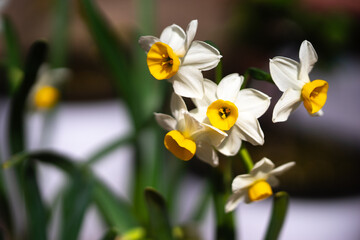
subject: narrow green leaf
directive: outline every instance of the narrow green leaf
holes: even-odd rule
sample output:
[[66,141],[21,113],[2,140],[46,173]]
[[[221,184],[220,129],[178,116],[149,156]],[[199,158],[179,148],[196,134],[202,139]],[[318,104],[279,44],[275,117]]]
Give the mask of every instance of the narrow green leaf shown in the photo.
[[62,203],[62,217],[60,233],[60,239],[65,240],[74,240],[78,239],[79,232],[85,215],[85,213],[91,202],[92,198],[92,192],[94,187],[93,182],[90,177],[85,173],[72,177],[70,181],[70,185],[64,195]]
[[159,127],[155,125],[155,121],[153,120],[148,128],[142,129],[134,145],[135,146],[134,177],[134,198],[133,196],[136,214],[141,221],[141,222],[145,222],[147,218],[147,213],[144,198],[144,188],[149,186],[158,189],[163,192],[165,186],[164,181],[164,171],[162,171],[165,162],[164,158],[163,143],[163,133],[159,131]]
[[8,168],[16,166],[28,160],[36,160],[44,163],[53,165],[61,169],[65,172],[70,176],[79,174],[79,170],[78,169],[71,159],[65,156],[55,152],[51,151],[37,151],[35,152],[23,152],[15,155],[10,159],[4,163],[3,164],[3,168]]
[[285,219],[288,206],[289,198],[288,194],[285,192],[279,192],[275,194],[273,201],[273,205],[271,218],[268,227],[265,239],[268,240],[274,240],[278,239],[280,233]]
[[107,144],[103,147],[98,150],[97,150],[89,157],[87,163],[85,164],[91,165],[95,163],[107,155],[118,149],[123,146],[132,142],[135,138],[134,134],[130,134],[130,135],[123,136],[118,138],[111,142]]
[[129,106],[129,110],[132,115],[136,130],[138,129],[152,117],[153,112],[159,109],[162,105],[165,93],[166,82],[155,80],[150,74],[146,62],[146,53],[138,46],[137,42],[139,35],[134,36],[133,45],[128,46],[117,39],[116,35],[109,26],[100,12],[92,0],[78,0],[79,2],[88,27],[110,72],[114,77],[117,88],[119,94],[121,94]]
[[23,76],[22,67],[22,62],[21,58],[19,40],[12,23],[7,16],[3,16],[2,20],[3,24],[3,29],[6,55],[7,77],[9,81],[9,89],[12,95],[20,84]]
[[93,196],[95,203],[101,214],[107,223],[109,227],[115,227],[119,233],[124,233],[130,229],[138,226],[137,222],[133,215],[131,211],[131,205],[123,200],[119,198],[112,192],[99,180],[97,180],[95,186],[93,193]]
[[49,60],[52,68],[57,68],[66,66],[66,61],[68,29],[70,17],[70,11],[69,7],[70,1],[68,0],[56,0],[55,3],[54,15],[52,31],[49,54],[50,52]]
[[13,222],[11,211],[10,213],[9,199],[7,193],[7,189],[4,176],[3,175],[3,169],[0,169],[0,223],[1,221],[0,230],[0,239],[9,239],[13,229],[12,220]]
[[21,177],[21,182],[24,193],[25,205],[26,203],[27,218],[29,226],[29,238],[35,240],[47,240],[47,212],[44,205],[39,188],[37,181],[36,175],[36,171],[35,167],[34,162],[30,161],[26,161],[22,166]]
[[125,98],[127,100],[129,99],[131,94],[126,87],[127,85],[131,84],[128,70],[130,65],[129,60],[128,51],[119,40],[110,28],[108,27],[109,25],[105,20],[92,0],[78,0],[82,11],[83,16],[85,17],[86,23],[107,65],[116,80],[118,90]]
[[173,239],[172,231],[165,201],[163,197],[155,190],[151,188],[145,188],[145,197],[149,214],[149,230],[152,238],[160,240],[169,240]]
[[10,106],[9,121],[9,134],[10,152],[13,154],[23,151],[25,146],[24,125],[24,116],[26,105],[26,101],[31,88],[35,82],[38,70],[40,66],[44,60],[46,54],[47,46],[45,42],[39,41],[34,43],[31,47],[28,55],[26,61],[24,78],[21,84],[15,93],[12,101]]

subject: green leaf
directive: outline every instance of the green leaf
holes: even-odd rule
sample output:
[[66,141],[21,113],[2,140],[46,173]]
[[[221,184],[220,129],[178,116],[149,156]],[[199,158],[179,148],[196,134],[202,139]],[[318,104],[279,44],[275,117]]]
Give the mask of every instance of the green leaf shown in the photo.
[[9,82],[10,93],[13,94],[20,84],[23,76],[22,68],[22,64],[20,51],[20,47],[18,37],[12,24],[10,20],[7,16],[3,16],[2,20],[3,24],[3,29],[5,44],[6,57],[7,75]]
[[66,64],[67,42],[68,33],[68,29],[70,17],[70,10],[69,6],[70,2],[69,0],[56,0],[55,5],[53,19],[53,24],[51,36],[50,49],[49,53],[50,53],[49,60],[52,68],[57,68],[64,67]]
[[63,212],[62,212],[61,239],[77,239],[82,222],[87,208],[91,202],[92,196],[93,183],[90,176],[81,170],[73,163],[74,161],[63,155],[50,151],[38,151],[40,152],[25,153],[21,153],[14,156],[2,166],[6,168],[14,166],[22,165],[24,174],[22,180],[26,205],[29,212],[30,233],[32,239],[46,239],[46,226],[47,216],[36,179],[36,174],[34,166],[35,161],[39,161],[46,164],[50,164],[58,168],[67,173],[70,178],[70,185],[64,195],[62,206]]
[[95,163],[107,155],[118,149],[123,146],[132,142],[135,138],[134,134],[129,134],[131,135],[122,136],[107,144],[103,147],[98,150],[97,150],[89,157],[87,162],[86,163],[86,164],[91,165]]
[[8,168],[16,166],[28,160],[34,160],[42,162],[46,164],[50,164],[55,166],[55,167],[59,168],[65,172],[70,176],[79,174],[79,170],[77,167],[70,158],[52,151],[38,151],[34,152],[23,152],[15,155],[10,159],[4,163],[3,164],[3,168]]
[[268,227],[265,240],[274,240],[278,239],[279,235],[285,219],[287,211],[288,206],[289,198],[288,194],[285,192],[279,192],[275,194],[273,201],[273,205],[271,218]]
[[47,240],[47,212],[44,205],[39,188],[37,181],[36,175],[36,171],[35,167],[34,162],[30,161],[26,161],[22,166],[21,177],[21,182],[23,190],[26,207],[28,221],[29,227],[29,235],[30,239],[39,240]]
[[25,147],[24,124],[24,115],[26,106],[26,102],[29,93],[32,87],[36,80],[37,72],[40,66],[45,58],[47,47],[46,42],[39,41],[34,43],[31,47],[26,61],[24,78],[21,84],[15,93],[12,101],[10,106],[9,121],[9,134],[10,152],[13,154],[23,151]]
[[6,237],[5,233],[10,234],[12,234],[11,233],[13,229],[12,220],[13,222],[11,211],[10,213],[9,199],[7,193],[7,188],[4,176],[3,175],[3,169],[0,169],[0,221],[2,226],[0,226],[0,239],[7,239],[11,237],[9,236]]
[[93,0],[79,0],[79,4],[81,8],[82,15],[85,17],[86,23],[107,65],[109,69],[112,73],[116,81],[118,89],[125,99],[129,100],[131,94],[125,86],[126,86],[132,83],[129,80],[129,71],[130,62],[128,50],[117,38],[114,32],[108,27],[109,25],[94,4]]
[[73,176],[70,181],[70,185],[64,195],[62,203],[62,217],[60,233],[60,239],[67,240],[77,240],[86,211],[90,204],[92,199],[92,195],[94,184],[89,175],[83,172],[81,175]]
[[[111,74],[114,77],[118,92],[121,94],[127,103],[136,129],[138,129],[149,120],[148,119],[153,117],[153,112],[159,109],[163,102],[166,84],[164,81],[156,81],[149,73],[146,63],[146,55],[137,44],[137,38],[132,41],[135,45],[128,46],[117,39],[116,35],[109,26],[102,15],[94,4],[93,0],[78,0],[87,25]],[[136,38],[140,37],[136,34]],[[131,52],[132,48],[135,51]]]
[[101,181],[97,180],[95,186],[93,193],[93,196],[95,203],[101,214],[103,216],[109,227],[115,227],[120,233],[124,233],[130,229],[139,226],[131,211],[131,205],[123,200],[119,198],[104,185]]
[[149,214],[149,230],[152,238],[160,240],[169,240],[173,239],[172,231],[165,201],[163,197],[155,190],[151,188],[145,188],[145,198]]

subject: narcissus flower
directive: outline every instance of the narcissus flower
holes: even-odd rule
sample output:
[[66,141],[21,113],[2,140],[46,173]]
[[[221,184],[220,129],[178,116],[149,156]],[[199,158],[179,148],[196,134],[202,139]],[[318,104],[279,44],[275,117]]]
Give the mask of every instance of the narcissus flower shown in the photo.
[[235,209],[238,204],[243,201],[247,203],[262,200],[272,195],[272,187],[278,186],[279,182],[276,176],[277,176],[288,170],[295,165],[295,162],[290,162],[280,166],[274,169],[274,165],[271,160],[264,158],[256,163],[250,173],[248,174],[239,175],[235,177],[232,183],[232,189],[233,193],[228,200],[225,207],[225,211],[229,212]]
[[171,100],[171,110],[174,117],[160,113],[155,113],[155,117],[159,125],[166,130],[169,131],[164,138],[164,145],[171,153],[181,160],[188,161],[196,154],[197,157],[213,166],[218,166],[218,157],[213,147],[214,146],[219,146],[225,138],[227,134],[210,125],[201,123],[192,116],[188,111],[184,101],[180,96],[173,94]]
[[35,109],[44,110],[49,109],[55,106],[59,99],[60,95],[59,89],[70,76],[70,70],[64,68],[50,69],[47,64],[43,64],[40,68],[38,74],[36,82],[30,92],[29,97],[29,105],[30,109]]
[[304,106],[310,115],[315,116],[321,116],[323,113],[322,108],[327,100],[328,83],[323,80],[318,80],[310,81],[308,73],[312,70],[313,66],[317,61],[318,57],[311,43],[306,40],[302,42],[299,53],[300,63],[285,57],[276,57],[270,60],[270,72],[273,80],[279,89],[284,92],[277,104],[275,105],[273,113],[273,122],[279,122],[286,121],[291,113],[303,102]]
[[259,91],[252,88],[240,90],[244,78],[235,73],[227,76],[222,79],[218,85],[211,81],[206,79],[204,80],[205,94],[203,99],[192,99],[197,108],[192,111],[194,115],[199,121],[212,123],[211,125],[226,132],[228,136],[217,149],[223,154],[227,156],[234,156],[240,149],[242,140],[248,141],[254,145],[262,145],[264,142],[264,135],[257,119],[267,110],[270,104],[270,97]]
[[161,80],[166,79],[172,83],[175,93],[181,96],[192,98],[202,98],[203,94],[203,77],[201,71],[209,70],[217,66],[221,56],[218,50],[205,42],[199,41],[193,41],[196,33],[198,22],[197,20],[192,20],[189,24],[185,33],[183,29],[174,24],[165,28],[159,38],[152,36],[144,36],[140,37],[139,42],[140,46],[147,52],[147,63],[150,72],[156,79]]

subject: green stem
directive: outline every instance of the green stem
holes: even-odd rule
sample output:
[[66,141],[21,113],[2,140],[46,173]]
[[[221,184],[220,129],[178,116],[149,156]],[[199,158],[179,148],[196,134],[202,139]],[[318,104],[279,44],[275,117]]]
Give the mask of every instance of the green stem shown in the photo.
[[253,167],[253,165],[254,165],[250,155],[246,147],[243,145],[240,150],[239,153],[243,162],[247,172],[250,172]]
[[235,238],[234,217],[233,213],[225,213],[224,207],[226,202],[230,195],[231,177],[232,170],[231,165],[232,164],[231,159],[224,160],[225,165],[221,171],[214,169],[214,173],[212,179],[213,195],[215,208],[216,220],[216,240],[234,240]]
[[210,202],[211,198],[211,189],[208,183],[207,185],[207,182],[201,198],[198,202],[195,209],[193,214],[191,218],[191,220],[198,222],[199,222],[203,219]]
[[273,205],[271,217],[268,227],[265,239],[268,240],[274,240],[278,239],[279,236],[285,219],[288,207],[289,199],[289,195],[285,192],[279,192],[275,194],[273,201]]

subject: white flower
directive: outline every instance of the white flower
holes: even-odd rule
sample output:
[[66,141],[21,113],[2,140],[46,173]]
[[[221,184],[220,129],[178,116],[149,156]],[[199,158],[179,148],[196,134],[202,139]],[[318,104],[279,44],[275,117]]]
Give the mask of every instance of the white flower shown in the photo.
[[34,110],[37,109],[45,110],[53,107],[57,102],[60,96],[59,89],[70,76],[71,73],[69,69],[61,68],[51,69],[47,64],[43,64],[39,69],[36,81],[30,92],[28,104],[30,109]]
[[213,166],[218,166],[218,157],[215,150],[214,151],[213,146],[218,146],[223,141],[227,134],[209,125],[201,123],[192,116],[188,111],[184,101],[180,96],[173,94],[171,100],[171,110],[174,117],[160,113],[155,113],[155,117],[159,125],[166,130],[169,131],[164,138],[164,144],[166,148],[178,158],[185,161],[189,160],[196,154],[197,157]]
[[275,187],[279,184],[279,180],[275,177],[288,170],[295,165],[295,162],[290,162],[280,166],[274,169],[274,165],[271,160],[264,158],[256,163],[250,173],[248,174],[239,175],[235,177],[232,183],[232,189],[233,193],[228,200],[225,207],[225,211],[229,212],[235,209],[238,204],[243,201],[247,203],[264,199],[272,195],[272,191],[271,187]]
[[185,33],[183,29],[174,24],[165,28],[159,38],[152,36],[144,36],[140,37],[139,42],[140,46],[147,52],[147,63],[151,74],[158,80],[168,79],[173,85],[175,93],[181,96],[192,98],[203,98],[203,77],[201,71],[209,70],[217,66],[221,56],[217,49],[202,41],[193,41],[196,33],[198,22],[197,20],[192,20],[189,24]]
[[270,72],[273,80],[279,89],[284,92],[277,104],[275,105],[273,113],[273,122],[279,122],[286,121],[291,113],[300,105],[301,101],[304,101],[304,106],[311,116],[320,116],[323,114],[322,109],[327,99],[328,83],[323,80],[315,80],[311,82],[308,75],[317,61],[318,57],[311,43],[306,40],[302,42],[299,53],[300,63],[285,57],[276,57],[270,60]]
[[252,88],[240,90],[244,78],[235,73],[224,77],[218,85],[211,81],[206,79],[204,81],[205,91],[205,95],[203,99],[193,99],[196,109],[192,111],[195,117],[200,121],[205,122],[209,122],[215,127],[227,132],[228,136],[217,149],[223,154],[227,156],[232,156],[238,153],[241,146],[241,141],[244,140],[249,142],[254,145],[262,145],[264,142],[264,134],[257,119],[267,110],[270,104],[270,97],[259,91]]

